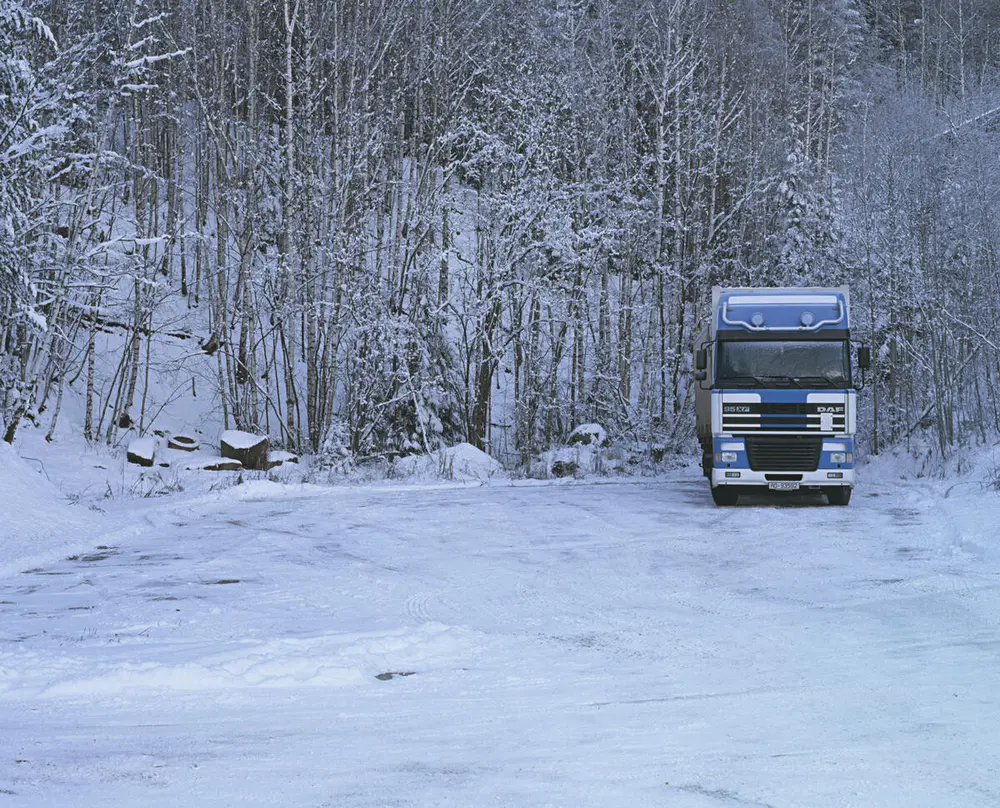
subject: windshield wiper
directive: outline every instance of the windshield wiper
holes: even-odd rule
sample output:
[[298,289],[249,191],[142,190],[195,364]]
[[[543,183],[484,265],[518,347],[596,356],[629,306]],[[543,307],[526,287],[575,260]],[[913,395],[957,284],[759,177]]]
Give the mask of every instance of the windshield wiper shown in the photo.
[[808,383],[824,383],[831,387],[845,387],[846,385],[842,379],[838,379],[826,374],[822,375],[814,376],[805,376],[799,377],[801,381]]
[[730,383],[739,386],[746,384],[762,387],[766,386],[764,382],[758,377],[750,375],[743,375],[741,376],[730,376],[718,379],[722,386],[725,386]]
[[775,381],[779,381],[787,383],[789,386],[802,387],[796,379],[790,376],[781,376],[775,375],[773,376],[768,376],[763,378]]

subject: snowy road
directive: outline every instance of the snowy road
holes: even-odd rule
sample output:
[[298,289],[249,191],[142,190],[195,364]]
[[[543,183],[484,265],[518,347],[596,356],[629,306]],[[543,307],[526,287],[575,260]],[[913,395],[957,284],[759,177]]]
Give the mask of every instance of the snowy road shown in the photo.
[[996,540],[1000,498],[971,487],[868,484],[849,508],[753,506],[717,509],[700,479],[638,483],[317,490],[255,484],[208,496],[138,504],[129,512],[141,527],[95,543],[93,550],[0,580],[0,806],[653,806],[803,806],[1000,806],[1000,555]]

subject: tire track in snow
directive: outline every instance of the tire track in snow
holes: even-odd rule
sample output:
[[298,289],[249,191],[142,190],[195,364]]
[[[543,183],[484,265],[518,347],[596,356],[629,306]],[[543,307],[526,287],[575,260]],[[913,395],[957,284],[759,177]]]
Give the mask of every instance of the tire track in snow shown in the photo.
[[419,592],[406,598],[404,605],[404,613],[411,619],[418,622],[427,622],[432,619],[431,615],[430,604],[432,602],[433,596],[426,592]]

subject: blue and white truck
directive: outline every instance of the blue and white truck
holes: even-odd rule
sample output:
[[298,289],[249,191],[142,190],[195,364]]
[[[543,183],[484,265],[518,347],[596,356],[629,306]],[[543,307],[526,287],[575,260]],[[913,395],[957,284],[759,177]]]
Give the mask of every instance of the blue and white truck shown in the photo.
[[[789,491],[808,489],[823,492],[831,505],[848,505],[855,480],[855,436],[857,420],[857,396],[853,381],[850,330],[850,301],[848,288],[713,288],[711,320],[695,342],[696,421],[704,475],[710,480],[713,499],[717,505],[736,505],[740,494],[764,490]],[[858,349],[857,364],[862,371],[868,367],[871,352],[863,345]]]

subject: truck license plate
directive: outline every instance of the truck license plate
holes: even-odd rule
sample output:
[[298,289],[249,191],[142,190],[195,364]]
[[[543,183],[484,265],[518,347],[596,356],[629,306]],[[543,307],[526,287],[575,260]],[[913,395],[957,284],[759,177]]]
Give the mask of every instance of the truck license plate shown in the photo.
[[769,482],[769,489],[780,491],[794,491],[800,488],[800,482],[783,481]]

